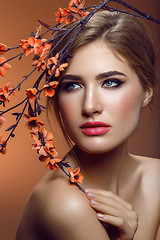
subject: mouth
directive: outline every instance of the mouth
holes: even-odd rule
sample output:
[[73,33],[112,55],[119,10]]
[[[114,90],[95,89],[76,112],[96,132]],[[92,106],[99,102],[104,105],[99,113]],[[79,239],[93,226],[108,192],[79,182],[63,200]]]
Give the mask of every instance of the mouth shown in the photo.
[[81,125],[80,128],[83,134],[84,133],[86,135],[93,136],[97,136],[102,135],[108,132],[109,131],[111,126],[107,124],[103,123],[105,122],[93,121],[95,122],[87,122]]

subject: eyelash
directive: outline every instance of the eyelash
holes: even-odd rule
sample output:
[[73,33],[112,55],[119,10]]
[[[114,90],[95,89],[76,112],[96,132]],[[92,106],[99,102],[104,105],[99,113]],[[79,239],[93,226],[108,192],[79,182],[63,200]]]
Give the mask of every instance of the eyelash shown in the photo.
[[[102,85],[103,86],[106,88],[117,88],[121,86],[121,85],[125,82],[117,79],[107,79],[106,81],[105,79]],[[61,84],[61,87],[64,91],[69,92],[75,90],[80,87],[81,87],[81,84],[77,82],[72,81],[74,82],[68,81],[70,82],[65,82]],[[117,85],[111,86],[105,86],[105,84],[110,84],[109,83],[113,84],[113,83]],[[75,87],[75,85],[77,86],[79,87]]]
[[121,85],[125,82],[117,79],[112,78],[114,79],[108,79],[103,82],[103,87],[104,85],[104,84],[108,83],[106,84],[111,83],[111,84],[115,83],[117,85],[111,86],[105,86],[108,88],[117,88],[121,86]]
[[78,87],[81,87],[79,83],[75,82],[69,82],[71,81],[63,83],[62,82],[61,87],[64,91],[69,92],[76,89],[74,86],[74,85],[78,85]]

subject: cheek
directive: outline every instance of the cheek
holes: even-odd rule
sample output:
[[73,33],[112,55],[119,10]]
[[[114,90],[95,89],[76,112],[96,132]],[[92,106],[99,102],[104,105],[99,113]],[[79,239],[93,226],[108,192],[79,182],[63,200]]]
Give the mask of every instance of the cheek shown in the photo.
[[132,114],[139,114],[140,108],[141,110],[142,101],[139,95],[138,96],[133,94],[127,94],[127,95],[121,98],[118,104],[119,111],[121,112],[124,117],[129,115]]
[[133,92],[131,93],[129,95],[129,93],[124,96],[121,97],[117,102],[116,109],[114,109],[118,112],[114,114],[118,115],[117,116],[117,120],[121,125],[122,127],[120,131],[125,132],[127,131],[129,135],[131,135],[137,127],[139,120],[140,113],[142,104],[142,94],[138,92]]
[[76,117],[77,113],[77,109],[79,109],[77,102],[75,102],[75,99],[65,98],[61,97],[63,98],[60,98],[58,102],[60,111],[61,113],[64,124],[67,125],[71,122],[71,125],[73,121],[74,123],[74,117]]
[[74,111],[73,105],[69,103],[66,101],[65,102],[61,102],[60,106],[59,104],[60,108],[60,112],[64,115],[69,115],[73,112],[71,111]]

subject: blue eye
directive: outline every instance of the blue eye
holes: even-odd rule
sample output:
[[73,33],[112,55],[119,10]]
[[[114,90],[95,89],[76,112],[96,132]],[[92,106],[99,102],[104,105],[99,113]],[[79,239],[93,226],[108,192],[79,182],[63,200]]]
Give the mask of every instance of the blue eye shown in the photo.
[[77,89],[82,86],[79,85],[81,84],[79,84],[76,82],[62,82],[60,86],[64,91],[69,92]]
[[109,88],[116,88],[121,86],[121,85],[125,82],[117,79],[107,79],[109,80],[105,80],[103,83],[103,86]]

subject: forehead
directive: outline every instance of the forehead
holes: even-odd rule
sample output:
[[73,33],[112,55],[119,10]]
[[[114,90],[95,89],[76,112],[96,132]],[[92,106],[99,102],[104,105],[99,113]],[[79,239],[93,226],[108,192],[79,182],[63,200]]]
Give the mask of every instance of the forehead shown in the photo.
[[101,41],[96,41],[94,42],[89,44],[79,48],[79,49],[75,51],[69,63],[69,65],[65,73],[65,74],[86,75],[84,74],[90,75],[88,74],[94,75],[99,74],[105,71],[105,72],[110,71],[116,70],[117,71],[124,72],[125,75],[134,74],[135,74],[133,70],[130,67],[127,61],[117,52],[113,50],[105,43]]

